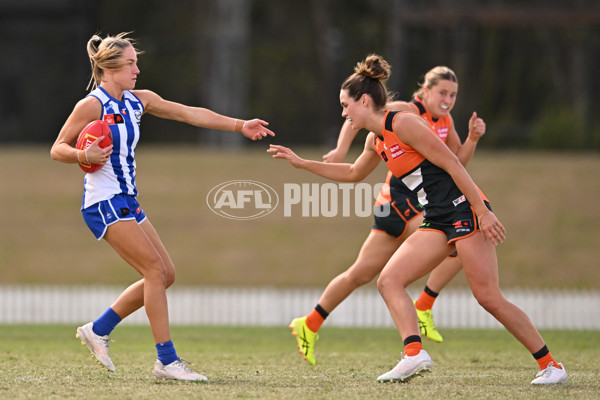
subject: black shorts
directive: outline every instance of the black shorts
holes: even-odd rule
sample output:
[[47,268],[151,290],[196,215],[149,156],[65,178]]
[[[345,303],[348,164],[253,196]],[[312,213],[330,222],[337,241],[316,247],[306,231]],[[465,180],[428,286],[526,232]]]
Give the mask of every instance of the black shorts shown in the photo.
[[[447,244],[451,245],[456,241],[469,236],[480,230],[478,225],[478,221],[475,213],[467,202],[465,206],[458,210],[453,214],[449,216],[446,220],[442,221],[438,218],[434,220],[426,218],[418,229],[425,230],[432,230],[439,231],[445,234],[448,240]],[[487,208],[492,211],[490,204],[488,202],[484,202]]]
[[401,236],[406,232],[408,222],[417,216],[423,213],[423,207],[420,203],[412,201],[406,197],[403,201],[395,201],[374,207],[374,224],[372,228],[373,230],[382,231],[396,238]]

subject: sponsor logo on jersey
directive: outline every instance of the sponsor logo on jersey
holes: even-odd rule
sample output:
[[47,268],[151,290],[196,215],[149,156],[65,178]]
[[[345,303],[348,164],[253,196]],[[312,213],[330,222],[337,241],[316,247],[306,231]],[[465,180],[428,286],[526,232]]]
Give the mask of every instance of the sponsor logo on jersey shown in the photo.
[[471,220],[461,220],[453,223],[456,232],[460,232],[462,233],[467,232],[471,232],[472,230],[472,224]]
[[396,145],[391,146],[389,150],[390,150],[391,155],[392,159],[395,159],[399,157],[405,153],[405,151],[401,148],[399,144],[394,144]]
[[438,128],[437,131],[438,136],[443,139],[444,138],[446,138],[448,134],[448,128],[446,127],[442,128]]
[[104,117],[104,121],[108,124],[110,125],[119,124],[123,124],[124,122],[123,116],[120,114],[106,114]]
[[455,207],[462,203],[466,201],[466,197],[463,195],[460,196],[460,197],[454,200],[453,199],[453,203]]

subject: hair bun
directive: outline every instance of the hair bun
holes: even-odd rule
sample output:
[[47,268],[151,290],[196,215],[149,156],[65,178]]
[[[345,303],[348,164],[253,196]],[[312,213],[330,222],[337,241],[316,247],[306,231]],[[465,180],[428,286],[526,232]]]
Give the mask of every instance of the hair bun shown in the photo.
[[371,54],[366,57],[364,61],[357,63],[355,69],[355,73],[361,75],[384,82],[388,80],[391,73],[391,68],[388,62],[380,56],[376,54]]

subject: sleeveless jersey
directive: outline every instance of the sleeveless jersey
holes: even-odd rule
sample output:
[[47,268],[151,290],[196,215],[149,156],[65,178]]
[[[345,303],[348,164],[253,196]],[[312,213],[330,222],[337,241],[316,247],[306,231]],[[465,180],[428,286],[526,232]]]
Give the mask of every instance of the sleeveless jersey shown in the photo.
[[[425,208],[424,216],[428,218],[443,218],[453,213],[456,207],[464,203],[468,206],[469,204],[448,173],[426,159],[412,147],[402,142],[393,131],[392,123],[397,112],[386,111],[381,134],[374,137],[374,146],[376,151],[386,163],[395,179],[411,192],[416,194],[418,200]],[[390,185],[390,190],[393,194],[395,185]]]
[[140,123],[144,108],[139,98],[129,91],[124,91],[122,102],[110,96],[102,87],[98,87],[88,95],[94,97],[99,100],[102,106],[102,113],[101,117],[110,127],[113,138],[113,150],[108,162],[99,170],[93,173],[86,174],[84,181],[84,191],[82,205],[83,209],[101,201],[109,199],[118,194],[138,195],[135,182],[136,173],[135,150],[140,134]]
[[[416,193],[405,185],[402,181],[394,176],[391,171],[388,171],[385,182],[380,191],[376,200],[376,205],[380,205],[400,199],[407,198],[418,202]],[[452,123],[451,119],[449,115],[436,119],[426,110],[420,98],[416,97],[409,103],[428,124],[431,130],[445,143],[447,139],[448,133]]]
[[451,116],[447,115],[436,119],[428,112],[419,97],[416,97],[408,103],[415,108],[418,113],[423,119],[427,121],[429,126],[432,131],[438,135],[442,141],[446,142],[449,130],[452,124]]

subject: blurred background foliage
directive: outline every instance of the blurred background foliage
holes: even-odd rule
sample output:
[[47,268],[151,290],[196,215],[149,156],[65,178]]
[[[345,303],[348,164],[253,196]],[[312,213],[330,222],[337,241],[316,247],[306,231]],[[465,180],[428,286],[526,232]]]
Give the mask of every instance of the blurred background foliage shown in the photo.
[[[241,118],[259,117],[270,122],[279,143],[333,146],[342,122],[338,97],[340,84],[353,70],[354,64],[370,53],[382,54],[392,65],[392,76],[387,85],[400,99],[409,99],[426,71],[437,65],[449,65],[459,77],[459,95],[453,114],[458,131],[464,139],[468,119],[474,110],[486,120],[489,133],[480,145],[489,148],[600,150],[600,126],[593,110],[600,91],[600,4],[597,0],[445,0],[414,2],[406,0],[317,0],[295,1],[255,0],[183,0],[168,2],[153,0],[106,0],[88,1],[66,0],[0,0],[0,139],[2,143],[43,143],[50,146],[75,103],[86,95],[90,72],[85,45],[93,33],[112,34],[131,30],[144,54],[140,56],[138,88],[148,88],[170,100],[211,108],[217,112]],[[217,133],[151,117],[144,118],[144,141],[238,147],[248,143],[236,135]]]

